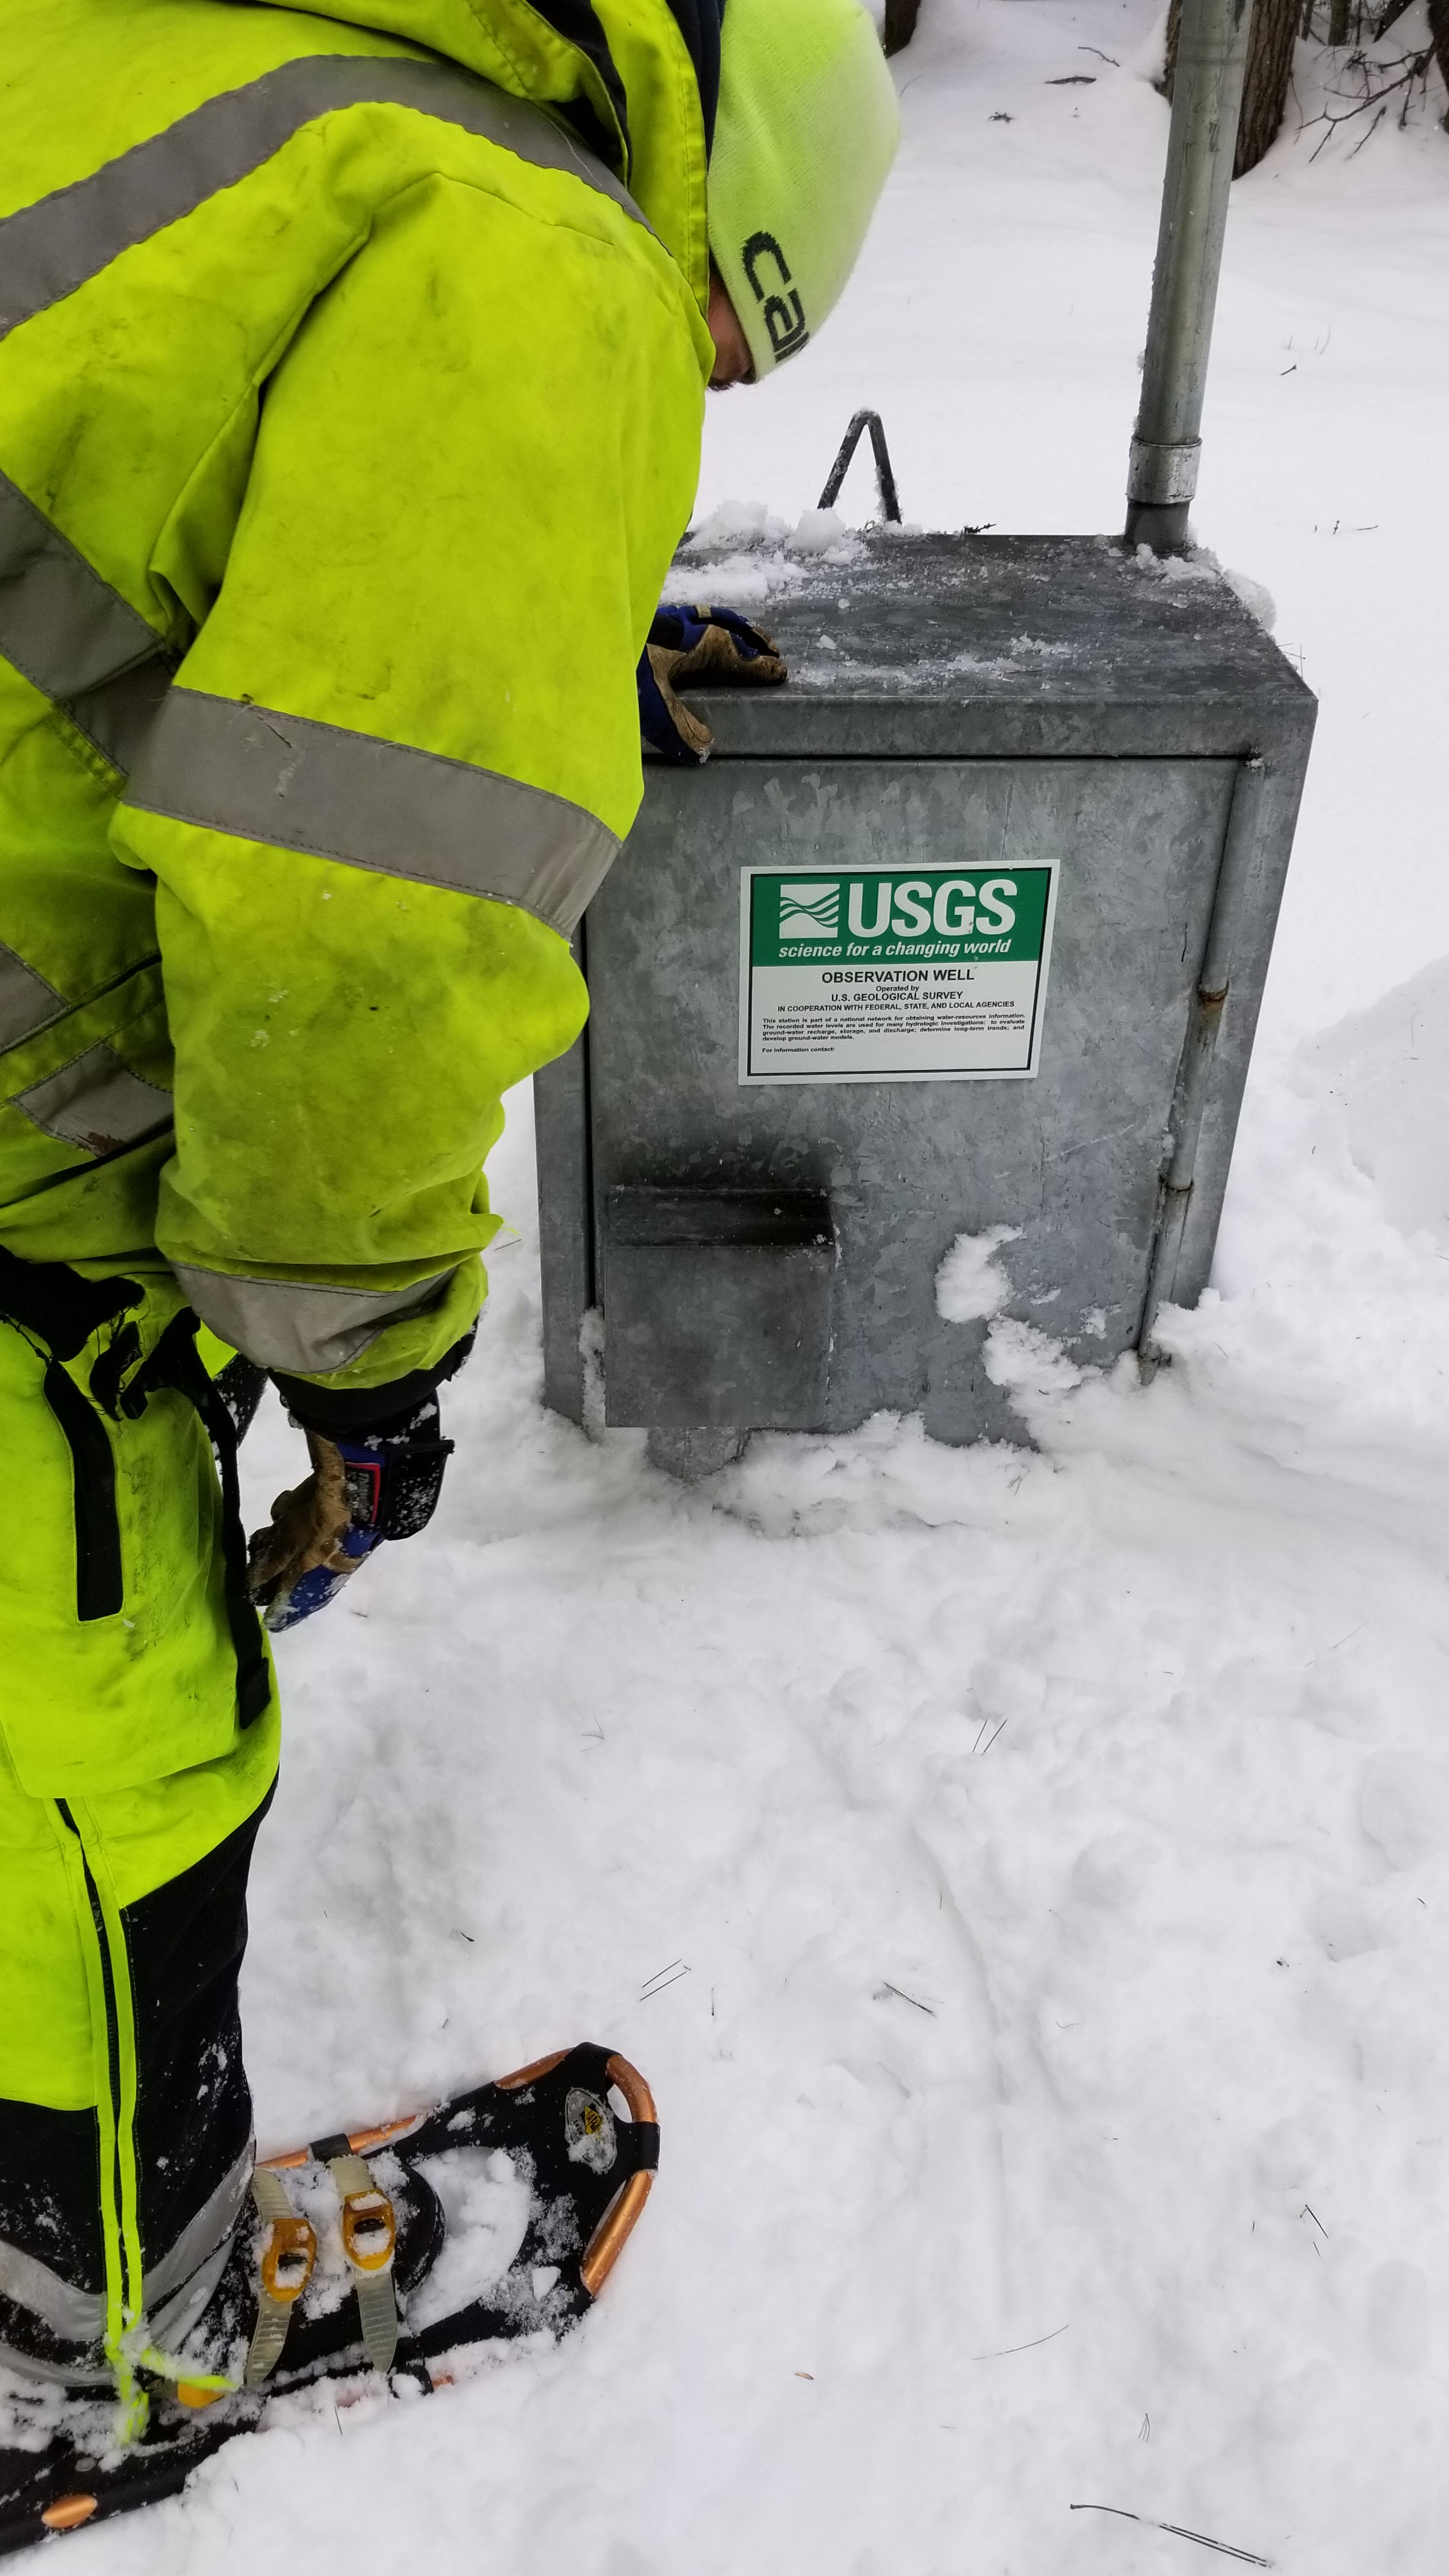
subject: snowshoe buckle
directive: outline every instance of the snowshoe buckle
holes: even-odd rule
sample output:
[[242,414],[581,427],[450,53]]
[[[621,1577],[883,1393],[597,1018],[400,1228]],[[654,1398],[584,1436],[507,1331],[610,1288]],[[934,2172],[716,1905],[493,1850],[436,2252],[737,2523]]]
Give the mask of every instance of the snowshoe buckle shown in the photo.
[[344,2254],[355,2276],[363,2345],[374,2368],[385,2376],[393,2365],[400,2325],[391,2274],[397,2238],[396,2214],[389,2196],[379,2188],[361,2156],[349,2153],[330,2156],[327,2161],[342,2202],[341,2227]]
[[303,2217],[290,2216],[273,2221],[262,2257],[262,2280],[270,2296],[282,2304],[293,2305],[306,2288],[316,2261],[317,2239],[309,2221]]
[[349,2263],[360,2272],[372,2275],[386,2270],[393,2261],[396,2244],[396,2215],[390,2200],[379,2189],[373,2187],[349,2192],[342,2203],[342,2243]]
[[257,2387],[270,2375],[281,2355],[294,2307],[310,2280],[317,2256],[317,2239],[309,2221],[295,2213],[283,2185],[274,2173],[260,2166],[254,2171],[252,2189],[257,2211],[268,2227],[261,2257],[257,2320],[248,2354],[244,2383],[249,2387]]

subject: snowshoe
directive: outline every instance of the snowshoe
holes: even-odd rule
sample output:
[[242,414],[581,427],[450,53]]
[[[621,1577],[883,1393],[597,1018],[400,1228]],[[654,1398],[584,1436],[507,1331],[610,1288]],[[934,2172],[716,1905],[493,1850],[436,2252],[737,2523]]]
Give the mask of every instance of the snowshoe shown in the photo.
[[254,2219],[239,2228],[229,2264],[208,2311],[175,2360],[175,2379],[140,2372],[151,2400],[144,2433],[117,2449],[110,2406],[93,2392],[10,2382],[0,2438],[0,2553],[178,2492],[194,2469],[235,2434],[255,2429],[283,2393],[365,2376],[430,2392],[465,2374],[471,2349],[509,2338],[563,2335],[592,2305],[643,2209],[657,2161],[658,2132],[648,2085],[623,2058],[587,2044],[555,2055],[422,2114],[316,2144],[258,2166],[253,2183]]

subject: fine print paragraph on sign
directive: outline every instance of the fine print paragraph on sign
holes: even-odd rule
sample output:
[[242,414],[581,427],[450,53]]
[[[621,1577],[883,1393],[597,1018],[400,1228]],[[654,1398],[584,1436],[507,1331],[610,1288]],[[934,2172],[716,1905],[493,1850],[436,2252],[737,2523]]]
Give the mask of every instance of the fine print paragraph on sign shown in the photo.
[[746,867],[741,884],[740,1082],[744,1083],[901,1081],[1028,1078],[1037,1072],[1055,895],[1055,861],[1009,868],[994,860],[988,866],[902,870],[872,865],[831,875]]

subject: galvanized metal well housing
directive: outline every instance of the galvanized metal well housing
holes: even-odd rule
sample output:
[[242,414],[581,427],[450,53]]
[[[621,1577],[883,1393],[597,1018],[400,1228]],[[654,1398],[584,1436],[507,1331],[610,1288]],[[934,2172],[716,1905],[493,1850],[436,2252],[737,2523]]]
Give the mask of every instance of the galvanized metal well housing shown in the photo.
[[[600,1308],[607,1420],[651,1427],[656,1455],[688,1473],[718,1463],[752,1427],[853,1429],[878,1409],[918,1412],[937,1439],[1026,1436],[1006,1394],[981,1365],[986,1318],[951,1322],[937,1310],[936,1274],[957,1236],[1009,1229],[995,1256],[1012,1289],[1004,1310],[1099,1365],[1140,1344],[1158,1301],[1194,1302],[1207,1279],[1316,708],[1311,693],[1224,580],[1198,561],[1154,560],[1103,538],[914,537],[883,530],[804,570],[761,611],[792,667],[785,688],[697,695],[718,747],[704,770],[651,767],[641,819],[579,934],[592,1014],[579,1045],[536,1079],[547,1401],[582,1419],[585,1315]],[[818,1078],[819,1053],[753,1041],[770,1079],[742,1079],[741,1012],[753,971],[742,945],[742,891],[761,868],[814,892],[818,921],[792,913],[798,959],[940,958],[939,940],[850,941],[840,896],[878,874],[980,887],[1051,871],[1056,908],[1034,1032],[1002,1002],[960,1017],[962,1052],[1015,1054],[1011,1070],[968,1078]],[[894,1032],[895,1061],[919,1060],[931,1005],[831,1018],[844,967],[793,1026],[823,1029],[836,1067],[859,1066],[866,1026]],[[709,564],[693,556],[671,591],[709,598]]]

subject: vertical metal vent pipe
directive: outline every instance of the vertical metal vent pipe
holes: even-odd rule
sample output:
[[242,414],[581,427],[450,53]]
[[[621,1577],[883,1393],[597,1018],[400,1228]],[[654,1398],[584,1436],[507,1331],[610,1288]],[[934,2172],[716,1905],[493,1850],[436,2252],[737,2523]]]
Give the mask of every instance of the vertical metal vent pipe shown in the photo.
[[1186,547],[1189,510],[1197,483],[1203,398],[1244,79],[1252,0],[1182,0],[1168,151],[1139,414],[1131,451],[1126,541],[1167,555]]

